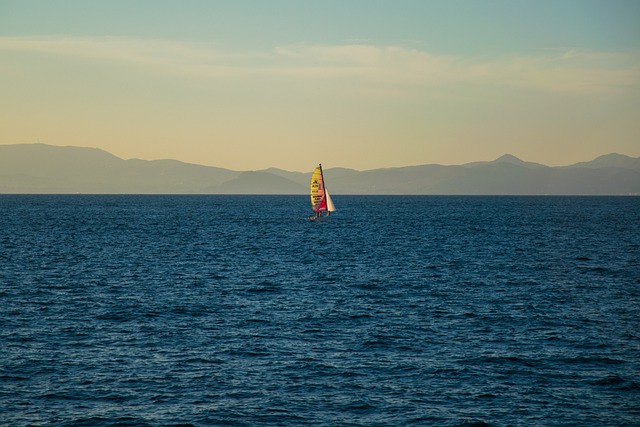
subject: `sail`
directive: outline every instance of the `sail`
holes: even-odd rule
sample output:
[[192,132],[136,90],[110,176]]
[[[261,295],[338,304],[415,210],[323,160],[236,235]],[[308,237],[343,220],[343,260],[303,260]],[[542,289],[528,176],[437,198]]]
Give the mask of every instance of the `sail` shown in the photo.
[[327,189],[325,187],[325,194],[326,204],[326,208],[328,212],[332,212],[336,210],[329,193]]
[[310,192],[312,208],[318,218],[323,210],[328,214],[336,210],[328,191],[325,186],[323,173],[321,164],[313,170],[310,186]]
[[321,166],[317,166],[313,172],[310,185],[310,189],[311,203],[313,211],[317,213],[326,210],[326,202],[324,184],[323,175],[322,171]]

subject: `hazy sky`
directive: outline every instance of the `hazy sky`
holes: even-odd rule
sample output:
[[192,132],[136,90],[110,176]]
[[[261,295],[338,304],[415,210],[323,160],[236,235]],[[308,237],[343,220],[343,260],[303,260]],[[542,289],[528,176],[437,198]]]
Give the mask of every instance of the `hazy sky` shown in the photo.
[[640,1],[634,0],[374,0],[235,0],[223,1],[99,0],[0,0],[0,144],[31,143],[99,147],[123,158],[161,159],[166,158],[239,170],[252,170],[272,167],[309,172],[317,163],[361,169],[434,163],[453,164],[493,159],[508,152],[526,160],[558,166],[588,160],[611,151],[640,157]]

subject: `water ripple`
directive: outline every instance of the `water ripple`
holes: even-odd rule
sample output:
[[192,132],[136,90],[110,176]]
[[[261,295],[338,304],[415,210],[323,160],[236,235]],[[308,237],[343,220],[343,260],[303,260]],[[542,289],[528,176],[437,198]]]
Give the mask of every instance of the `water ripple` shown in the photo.
[[0,196],[0,426],[236,426],[277,425],[360,426],[639,425],[640,319],[640,273],[640,205],[635,198],[563,197],[429,197],[335,196],[342,209],[327,222],[300,221],[292,212],[305,210],[306,197],[287,196]]

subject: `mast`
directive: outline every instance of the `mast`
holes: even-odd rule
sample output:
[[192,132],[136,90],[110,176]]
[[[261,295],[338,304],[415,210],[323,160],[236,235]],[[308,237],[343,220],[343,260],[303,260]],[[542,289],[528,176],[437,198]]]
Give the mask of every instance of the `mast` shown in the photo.
[[[323,197],[325,201],[325,206],[326,204],[326,186],[324,180],[323,172],[321,163],[319,163],[320,175],[322,184],[323,192]],[[320,217],[322,211],[319,209],[317,213],[317,216]]]

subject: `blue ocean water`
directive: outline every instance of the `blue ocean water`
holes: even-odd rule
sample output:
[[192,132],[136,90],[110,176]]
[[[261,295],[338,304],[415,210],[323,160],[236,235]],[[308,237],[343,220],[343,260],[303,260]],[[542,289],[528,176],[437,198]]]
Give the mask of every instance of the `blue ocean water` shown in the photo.
[[310,222],[306,196],[174,196],[0,195],[0,426],[409,426],[469,426],[640,425],[640,199],[632,197],[447,197],[333,196],[339,211],[326,220]]

